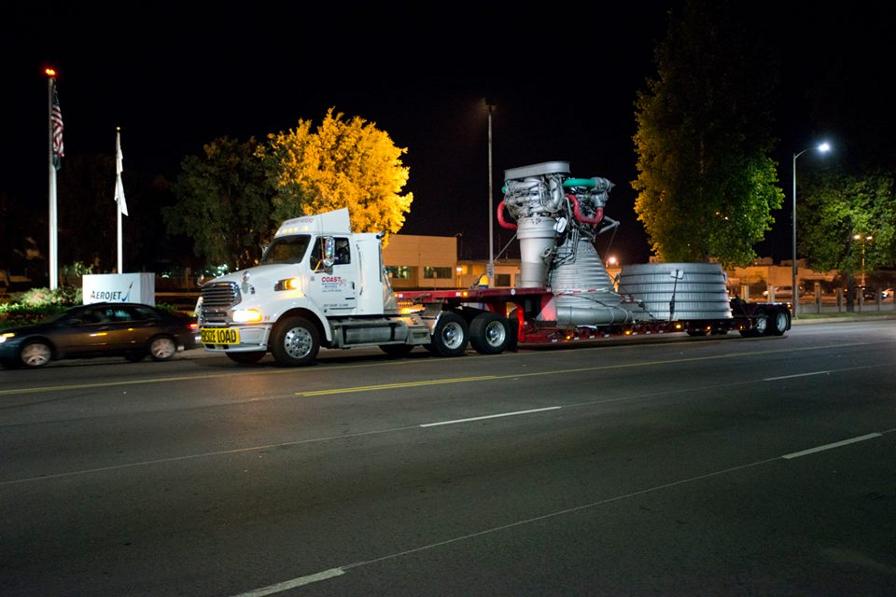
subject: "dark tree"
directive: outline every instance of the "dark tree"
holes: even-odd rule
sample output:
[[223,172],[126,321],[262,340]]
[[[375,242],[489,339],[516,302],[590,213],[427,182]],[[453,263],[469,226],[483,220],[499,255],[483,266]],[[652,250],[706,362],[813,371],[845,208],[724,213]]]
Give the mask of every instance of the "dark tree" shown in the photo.
[[769,156],[776,142],[771,131],[776,69],[770,53],[757,37],[750,5],[725,1],[693,0],[687,2],[682,17],[672,17],[667,36],[656,50],[657,76],[648,80],[646,90],[639,93],[636,102],[637,131],[635,136],[638,176],[633,185],[638,192],[635,209],[646,228],[653,250],[666,261],[702,261],[716,259],[725,265],[746,263],[755,257],[754,244],[761,240],[774,221],[770,212],[781,205],[783,194],[777,185],[776,165]]
[[185,235],[192,239],[194,253],[205,260],[208,265],[226,265],[238,269],[256,264],[264,245],[272,237],[273,227],[270,217],[272,206],[273,189],[267,181],[261,159],[256,156],[257,144],[254,138],[242,142],[224,137],[216,139],[204,146],[202,155],[187,156],[182,162],[181,171],[174,188],[177,203],[162,211],[169,233]]

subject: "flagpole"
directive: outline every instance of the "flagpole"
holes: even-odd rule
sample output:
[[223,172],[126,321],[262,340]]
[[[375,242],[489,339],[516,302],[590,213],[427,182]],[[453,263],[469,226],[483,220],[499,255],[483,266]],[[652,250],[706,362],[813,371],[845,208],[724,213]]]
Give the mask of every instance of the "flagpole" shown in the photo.
[[[123,269],[122,212],[120,200],[116,195],[117,231],[117,273],[121,274],[124,273]],[[116,127],[116,162],[117,166],[116,171],[117,180],[116,185],[121,184],[120,180],[121,174],[121,157],[120,134],[120,127]]]
[[57,205],[56,169],[53,162],[53,123],[52,116],[54,83],[55,85],[55,71],[47,68],[48,82],[48,154],[49,176],[49,282],[51,290],[55,290],[58,286]]

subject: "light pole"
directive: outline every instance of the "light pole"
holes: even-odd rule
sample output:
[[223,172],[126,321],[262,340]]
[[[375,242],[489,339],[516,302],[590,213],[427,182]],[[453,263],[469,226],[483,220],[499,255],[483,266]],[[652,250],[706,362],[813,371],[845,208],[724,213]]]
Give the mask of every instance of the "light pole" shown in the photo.
[[489,186],[488,203],[489,225],[488,229],[489,241],[489,258],[487,270],[488,284],[490,288],[494,286],[494,252],[493,243],[494,233],[493,229],[494,219],[493,196],[493,172],[492,149],[492,115],[494,110],[495,104],[492,99],[486,98],[485,101],[488,111],[488,182]]
[[[797,153],[793,153],[792,164],[792,270],[792,281],[791,290],[793,306],[793,319],[798,318],[798,313],[799,295],[797,285],[797,273],[798,269],[797,260],[797,217],[796,210],[797,200],[796,191],[797,187],[796,170],[796,162],[799,157],[811,149],[813,147],[808,147]],[[823,142],[815,147],[821,154],[830,151],[831,147],[828,142]]]
[[857,234],[853,236],[854,241],[855,240],[861,241],[861,281],[860,286],[861,290],[864,294],[865,284],[865,249],[866,241],[872,241],[874,237],[870,235],[864,236]]

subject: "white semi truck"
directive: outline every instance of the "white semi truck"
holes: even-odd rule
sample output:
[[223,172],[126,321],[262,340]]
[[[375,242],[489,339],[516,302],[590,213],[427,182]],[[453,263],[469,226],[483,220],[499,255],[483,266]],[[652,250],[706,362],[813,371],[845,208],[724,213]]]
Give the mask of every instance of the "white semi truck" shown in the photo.
[[602,178],[571,178],[567,162],[549,162],[508,170],[505,174],[505,196],[496,213],[500,226],[515,229],[520,242],[521,268],[518,287],[455,289],[393,293],[383,266],[380,234],[351,232],[348,209],[291,219],[281,225],[258,266],[222,276],[204,285],[196,308],[202,343],[208,351],[222,352],[239,364],[255,363],[268,352],[283,366],[313,363],[320,348],[378,346],[389,355],[401,356],[420,344],[440,357],[464,355],[469,342],[479,353],[492,354],[514,349],[518,343],[551,343],[619,336],[683,332],[693,336],[739,331],[744,336],[781,335],[791,326],[788,305],[777,303],[748,303],[728,297],[723,270],[716,264],[644,264],[626,267],[614,285],[593,245],[596,236],[618,225],[602,213],[613,184]]

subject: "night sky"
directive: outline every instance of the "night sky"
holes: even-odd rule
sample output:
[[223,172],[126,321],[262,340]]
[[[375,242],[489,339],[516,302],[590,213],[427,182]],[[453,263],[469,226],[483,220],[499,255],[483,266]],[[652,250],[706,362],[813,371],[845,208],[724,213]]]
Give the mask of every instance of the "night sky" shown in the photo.
[[[294,4],[264,3],[190,5],[161,2],[50,5],[16,2],[0,22],[3,83],[3,125],[0,191],[34,209],[33,225],[46,218],[46,84],[42,67],[51,63],[60,71],[59,90],[65,124],[65,154],[113,152],[115,125],[122,126],[126,190],[130,171],[176,179],[180,160],[215,137],[226,135],[243,139],[294,126],[299,118],[319,120],[328,107],[373,121],[407,151],[414,202],[402,233],[463,236],[464,257],[487,257],[488,188],[485,96],[495,100],[494,129],[495,205],[505,169],[546,160],[569,160],[576,176],[604,176],[616,183],[606,214],[623,222],[612,249],[626,263],[645,261],[649,254],[646,237],[633,212],[635,167],[633,146],[635,93],[655,71],[652,51],[665,32],[669,10],[680,10],[680,1],[593,4],[589,9],[563,3],[538,3],[539,10],[495,3],[422,3],[355,6],[349,3]],[[790,156],[821,135],[837,132],[837,122],[813,122],[811,94],[831,75],[834,62],[845,54],[862,60],[867,39],[888,26],[889,13],[849,5],[827,12],[814,3],[759,3],[754,4],[781,59],[780,101],[776,109],[780,182],[788,196],[774,229],[757,252],[788,259]],[[875,58],[891,78],[893,52]],[[113,205],[97,224],[115,230]],[[502,230],[497,247],[511,238]],[[128,227],[141,225],[129,217]]]

